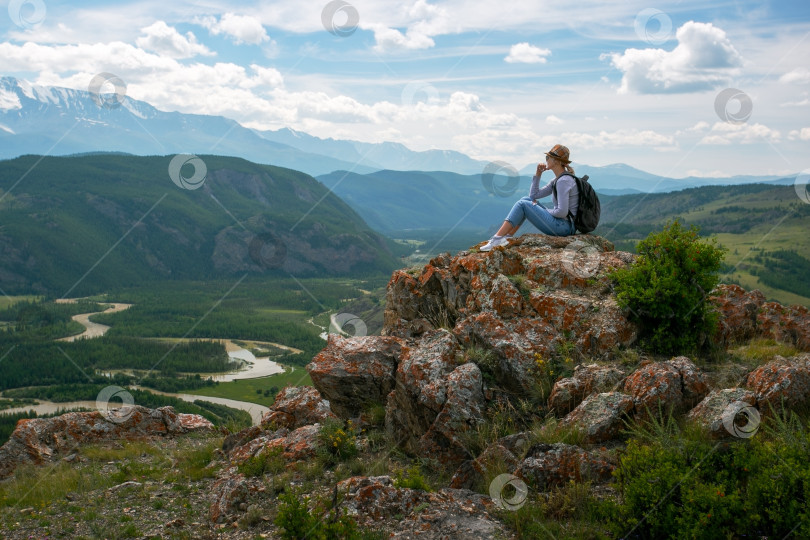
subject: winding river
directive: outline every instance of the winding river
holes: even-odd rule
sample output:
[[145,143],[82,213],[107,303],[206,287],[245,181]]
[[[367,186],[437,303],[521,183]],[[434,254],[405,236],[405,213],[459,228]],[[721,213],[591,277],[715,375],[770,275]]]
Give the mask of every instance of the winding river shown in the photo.
[[[251,350],[246,349],[229,339],[210,339],[223,343],[230,358],[240,363],[240,368],[231,372],[211,375],[201,374],[219,382],[228,382],[236,380],[264,377],[283,372],[285,367],[265,357],[256,357]],[[153,393],[177,398],[189,402],[197,400],[207,401],[246,411],[250,414],[255,426],[259,423],[263,414],[270,409],[265,406],[248,402],[216,397],[187,394],[169,393],[133,386],[131,388],[146,390]],[[98,405],[93,401],[78,401],[58,403],[40,400],[38,404],[2,410],[0,414],[34,411],[39,415],[80,408],[96,410]],[[71,318],[83,325],[86,329],[83,333],[59,339],[58,341],[73,341],[77,339],[89,339],[103,336],[111,327],[89,321],[90,317],[100,312],[75,315]],[[244,340],[240,341],[258,352],[267,345],[284,349],[294,353],[303,352],[298,349],[276,343]],[[112,313],[128,309],[133,304],[114,303],[102,313]],[[75,303],[76,299],[61,299],[56,302]]]

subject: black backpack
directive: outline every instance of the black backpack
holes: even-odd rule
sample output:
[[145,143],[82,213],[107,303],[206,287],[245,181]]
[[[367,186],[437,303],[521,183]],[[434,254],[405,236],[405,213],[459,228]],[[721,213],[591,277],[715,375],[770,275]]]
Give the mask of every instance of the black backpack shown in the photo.
[[[582,233],[589,233],[595,229],[599,222],[601,211],[601,205],[597,195],[588,181],[589,176],[586,175],[581,178],[569,173],[562,173],[569,175],[575,179],[578,190],[578,210],[574,220],[575,229]],[[552,187],[555,199],[557,198],[556,185],[558,178],[553,182]],[[571,218],[570,210],[567,217]]]

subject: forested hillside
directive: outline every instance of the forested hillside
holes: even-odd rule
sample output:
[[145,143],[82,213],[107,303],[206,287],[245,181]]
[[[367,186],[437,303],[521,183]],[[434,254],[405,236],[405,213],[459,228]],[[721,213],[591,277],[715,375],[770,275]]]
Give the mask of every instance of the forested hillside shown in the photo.
[[[300,172],[226,157],[200,156],[204,178],[196,189],[182,189],[173,183],[170,170],[173,156],[141,157],[122,155],[91,155],[78,157],[25,156],[0,163],[0,277],[6,294],[30,292],[77,296],[160,280],[237,278],[243,275],[325,276],[389,272],[398,264],[392,252],[397,247],[369,228],[357,213],[313,178]],[[200,172],[188,164],[173,174],[188,179]]]
[[763,291],[767,297],[784,303],[810,306],[810,291],[805,278],[810,274],[810,237],[807,233],[810,206],[798,197],[794,186],[775,186],[760,184],[731,186],[710,186],[663,194],[644,194],[613,197],[603,197],[602,220],[596,232],[613,241],[617,249],[633,251],[637,241],[667,222],[679,219],[683,224],[699,226],[701,235],[714,237],[728,249],[721,281],[727,283],[738,283],[749,289],[757,288]]

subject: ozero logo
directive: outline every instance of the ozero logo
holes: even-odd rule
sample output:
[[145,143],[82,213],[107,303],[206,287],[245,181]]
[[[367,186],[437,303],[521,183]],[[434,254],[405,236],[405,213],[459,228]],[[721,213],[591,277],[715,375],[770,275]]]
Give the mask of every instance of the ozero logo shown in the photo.
[[8,7],[8,13],[13,23],[19,27],[25,29],[30,29],[38,27],[44,21],[47,11],[45,4],[42,0],[10,0]]
[[[122,423],[129,419],[135,410],[134,405],[134,397],[126,390],[118,386],[106,386],[98,395],[96,401],[96,407],[107,420],[114,423]],[[121,401],[120,405],[117,400]]]
[[325,29],[334,35],[341,37],[347,37],[353,34],[357,29],[359,22],[359,14],[356,8],[350,4],[342,0],[333,0],[324,7],[321,15],[322,23]]
[[114,109],[121,106],[126,95],[127,86],[121,78],[113,74],[105,72],[95,75],[91,80],[88,86],[88,91],[95,104],[99,107],[109,109]]
[[[752,438],[756,433],[761,421],[759,412],[756,408],[744,402],[733,402],[727,406],[722,415],[722,421],[725,428],[731,435],[740,438]],[[737,420],[743,417],[745,420],[744,425],[738,425]]]
[[526,502],[528,495],[528,490],[525,482],[515,475],[509,474],[501,474],[492,481],[489,487],[490,496],[497,507],[506,510],[515,511],[521,508]]
[[[171,161],[168,169],[169,175],[173,183],[182,189],[189,190],[195,190],[201,187],[205,182],[207,175],[207,168],[203,160],[194,155],[184,154],[177,154]],[[189,176],[185,175],[192,171],[188,169],[194,170]]]
[[518,171],[511,164],[501,161],[495,161],[487,164],[482,173],[482,183],[485,189],[490,193],[500,197],[508,197],[514,194],[517,190],[520,178]]

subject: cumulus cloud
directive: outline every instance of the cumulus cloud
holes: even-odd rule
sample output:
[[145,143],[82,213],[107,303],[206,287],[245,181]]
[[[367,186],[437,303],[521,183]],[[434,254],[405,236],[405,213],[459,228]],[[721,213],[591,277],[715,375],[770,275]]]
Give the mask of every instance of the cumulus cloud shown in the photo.
[[558,117],[554,115],[548,115],[545,120],[546,124],[551,125],[561,125],[565,122],[564,121]]
[[602,131],[596,134],[588,133],[564,133],[560,138],[569,142],[571,147],[592,148],[611,148],[633,146],[667,147],[676,144],[673,136],[660,134],[652,130],[621,129],[612,132]]
[[810,83],[810,70],[803,67],[793,69],[793,70],[785,74],[780,77],[779,81],[783,83],[806,84]]
[[551,51],[548,49],[543,49],[532,45],[527,42],[522,42],[512,46],[509,53],[505,58],[505,61],[509,63],[547,63],[547,56],[551,55]]
[[215,54],[202,44],[198,43],[193,33],[189,32],[184,36],[179,33],[175,28],[169,26],[163,21],[158,21],[142,29],[144,35],[136,39],[137,47],[174,58],[187,58],[199,55],[211,56]]
[[677,30],[676,37],[679,44],[671,51],[660,49],[628,49],[622,54],[616,53],[604,56],[611,60],[612,65],[623,73],[622,82],[619,89],[621,93],[633,92],[645,94],[662,93],[682,93],[709,90],[728,83],[731,77],[739,72],[743,59],[723,30],[708,23],[700,23],[692,21],[686,23]]
[[228,36],[237,44],[248,44],[257,45],[270,40],[262,24],[257,18],[249,16],[237,15],[233,13],[225,13],[219,20],[211,16],[203,17],[195,19],[195,23],[199,24],[208,29],[211,34],[215,35],[224,34]]
[[436,44],[431,37],[415,29],[410,29],[404,34],[398,30],[393,28],[389,28],[383,25],[371,25],[370,27],[374,32],[376,44],[375,50],[385,53],[400,50],[410,50],[427,49],[432,47]]
[[748,144],[768,142],[779,142],[780,138],[780,132],[758,123],[752,124],[734,124],[726,122],[718,122],[713,125],[711,129],[701,140],[701,144],[714,145]]
[[789,134],[788,138],[791,140],[795,140],[810,141],[810,128],[803,128],[800,130],[792,130]]

